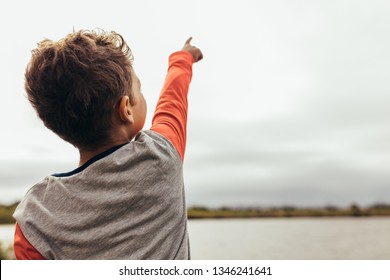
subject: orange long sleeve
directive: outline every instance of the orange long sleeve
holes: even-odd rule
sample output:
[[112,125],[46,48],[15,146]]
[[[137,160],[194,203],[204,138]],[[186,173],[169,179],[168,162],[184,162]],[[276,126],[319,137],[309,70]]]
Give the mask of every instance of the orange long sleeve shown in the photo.
[[43,260],[45,259],[31,244],[25,237],[18,224],[16,224],[14,239],[14,250],[15,256],[17,260]]
[[187,96],[192,75],[192,65],[194,62],[192,55],[186,51],[180,51],[172,54],[169,58],[169,64],[168,73],[158,101],[152,122],[151,130],[152,130],[166,137],[171,142],[178,152],[183,162],[185,153],[186,141],[186,134],[188,107]]

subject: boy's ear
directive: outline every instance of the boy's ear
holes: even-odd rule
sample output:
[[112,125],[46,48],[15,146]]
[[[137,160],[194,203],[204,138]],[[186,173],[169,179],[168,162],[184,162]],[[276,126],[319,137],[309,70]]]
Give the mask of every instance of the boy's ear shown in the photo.
[[131,124],[135,123],[134,122],[134,118],[131,106],[130,105],[130,101],[128,96],[124,96],[120,99],[119,108],[119,114],[121,121],[125,122],[129,122]]

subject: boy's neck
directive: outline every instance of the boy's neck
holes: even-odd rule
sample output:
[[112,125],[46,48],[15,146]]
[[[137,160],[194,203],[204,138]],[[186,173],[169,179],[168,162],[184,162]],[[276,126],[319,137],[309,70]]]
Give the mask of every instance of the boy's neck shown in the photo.
[[81,166],[87,162],[94,157],[110,149],[111,148],[124,144],[128,143],[130,141],[120,141],[116,143],[112,143],[105,145],[93,150],[89,150],[79,149],[80,158],[79,162],[79,166]]
[[88,149],[79,148],[79,152],[80,156],[79,166],[81,166],[94,157],[114,147],[128,143],[133,139],[138,131],[133,131],[133,129],[127,125],[119,126],[112,130],[110,137],[110,139],[107,143],[102,145],[97,148],[92,150]]

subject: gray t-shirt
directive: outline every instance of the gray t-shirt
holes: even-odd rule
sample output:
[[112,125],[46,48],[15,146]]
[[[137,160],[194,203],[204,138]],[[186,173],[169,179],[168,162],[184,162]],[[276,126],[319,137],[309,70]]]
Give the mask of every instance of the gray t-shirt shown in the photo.
[[177,151],[167,139],[153,131],[141,131],[134,141],[101,154],[73,172],[49,176],[31,188],[15,212],[14,216],[26,238],[46,259],[190,259],[184,188],[182,162]]

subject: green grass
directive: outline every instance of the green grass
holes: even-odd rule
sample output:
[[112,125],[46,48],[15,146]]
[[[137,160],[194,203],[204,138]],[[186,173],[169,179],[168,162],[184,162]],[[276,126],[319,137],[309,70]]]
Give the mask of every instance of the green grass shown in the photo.
[[13,224],[15,223],[15,219],[12,216],[19,202],[16,202],[10,205],[0,205],[0,224]]
[[0,260],[14,260],[15,258],[14,254],[13,247],[12,245],[6,246],[1,242],[0,243]]

